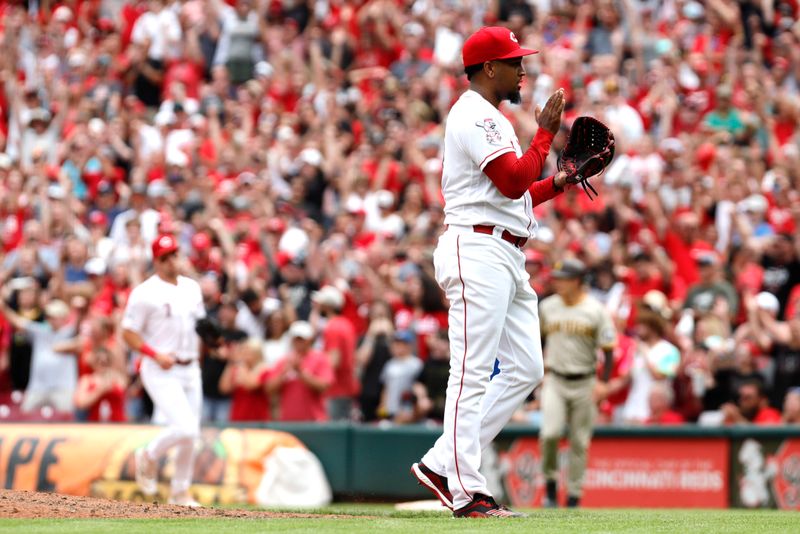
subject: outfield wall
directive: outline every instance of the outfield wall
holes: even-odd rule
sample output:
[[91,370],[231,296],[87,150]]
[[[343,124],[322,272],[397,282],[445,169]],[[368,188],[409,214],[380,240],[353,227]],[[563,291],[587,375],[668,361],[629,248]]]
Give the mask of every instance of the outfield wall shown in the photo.
[[[779,508],[800,510],[800,427],[730,427],[710,429],[687,426],[651,428],[598,427],[590,450],[583,503],[586,507],[711,508]],[[296,493],[296,502],[303,503],[313,498],[325,503],[325,477],[334,495],[342,499],[399,500],[431,498],[409,473],[410,465],[425,453],[441,432],[441,428],[422,426],[387,427],[346,424],[274,424],[204,429],[194,476],[193,492],[203,503],[277,503],[271,499],[288,497],[289,488]],[[0,424],[0,476],[5,488],[37,490],[138,500],[142,499],[133,480],[133,451],[150,440],[158,429],[148,425]],[[537,435],[538,429],[528,426],[509,426],[485,453],[482,471],[494,496],[521,508],[541,506],[544,489]],[[160,468],[160,494],[167,495],[172,462],[164,461]],[[320,460],[298,458],[290,452],[308,448]],[[568,444],[562,443],[562,493]],[[297,488],[298,477],[312,487]]]
[[[777,508],[800,510],[800,427],[744,427],[702,428],[694,426],[670,427],[598,427],[590,450],[583,504],[588,507]],[[269,424],[269,428],[281,429],[298,437],[321,460],[335,495],[348,498],[393,499],[429,498],[430,494],[420,487],[408,471],[411,464],[422,456],[440,434],[440,429],[421,426],[384,427],[337,424]],[[529,426],[509,426],[498,437],[482,468],[493,493],[516,506],[540,506],[544,490],[536,428]],[[562,481],[565,477],[567,443],[562,443]]]

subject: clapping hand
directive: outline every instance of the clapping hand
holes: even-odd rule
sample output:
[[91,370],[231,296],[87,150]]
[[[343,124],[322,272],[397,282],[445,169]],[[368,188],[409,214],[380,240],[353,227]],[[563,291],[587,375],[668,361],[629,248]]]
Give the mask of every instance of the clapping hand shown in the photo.
[[565,104],[564,89],[559,89],[548,98],[543,110],[537,106],[535,112],[535,117],[539,127],[543,128],[554,135],[557,134],[561,124],[561,119]]

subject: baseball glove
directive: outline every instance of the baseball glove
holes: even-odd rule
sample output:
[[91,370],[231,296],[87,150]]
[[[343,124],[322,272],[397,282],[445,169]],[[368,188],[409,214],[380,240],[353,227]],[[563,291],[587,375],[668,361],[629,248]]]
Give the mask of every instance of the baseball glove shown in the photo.
[[558,169],[568,174],[566,182],[570,184],[580,184],[589,198],[593,200],[590,190],[597,197],[598,193],[592,186],[589,179],[601,173],[610,163],[613,158],[615,144],[614,135],[608,127],[597,119],[587,116],[582,116],[575,119],[572,126],[565,146],[558,159]]
[[210,348],[218,348],[222,343],[222,332],[221,328],[217,322],[211,319],[205,318],[197,320],[195,326],[195,330],[198,335],[206,346]]

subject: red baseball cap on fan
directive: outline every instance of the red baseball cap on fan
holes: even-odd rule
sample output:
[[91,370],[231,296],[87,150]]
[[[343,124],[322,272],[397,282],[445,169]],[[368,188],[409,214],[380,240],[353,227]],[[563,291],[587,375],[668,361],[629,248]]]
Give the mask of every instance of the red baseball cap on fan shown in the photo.
[[212,243],[210,237],[206,233],[202,232],[198,232],[193,235],[191,239],[192,246],[197,250],[200,251],[206,250],[210,248]]
[[154,259],[157,259],[167,254],[174,252],[178,250],[178,245],[176,240],[172,235],[164,234],[157,237],[152,244],[152,254]]
[[521,48],[515,34],[507,28],[495,26],[496,27],[482,27],[467,39],[462,48],[462,59],[465,67],[481,64],[487,61],[515,58],[538,53],[536,50]]

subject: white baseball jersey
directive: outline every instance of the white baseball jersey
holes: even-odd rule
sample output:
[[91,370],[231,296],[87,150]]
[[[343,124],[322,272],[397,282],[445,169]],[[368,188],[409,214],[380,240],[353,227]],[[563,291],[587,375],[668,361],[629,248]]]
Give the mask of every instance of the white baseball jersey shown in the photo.
[[132,290],[122,320],[122,327],[138,333],[147,344],[159,353],[173,353],[178,360],[190,360],[198,358],[200,340],[195,331],[195,322],[206,315],[199,283],[187,277],[178,276],[177,284],[171,284],[162,280],[158,275],[153,275]]
[[468,89],[452,107],[446,123],[443,165],[442,190],[445,202],[445,224],[466,226],[483,225],[499,226],[518,236],[528,238],[533,237],[536,225],[532,212],[532,202],[530,193],[526,191],[520,199],[511,199],[503,195],[483,171],[487,164],[501,155],[512,152],[519,158],[523,153],[512,125],[502,113],[478,93]]

